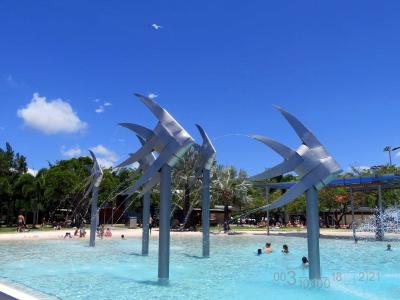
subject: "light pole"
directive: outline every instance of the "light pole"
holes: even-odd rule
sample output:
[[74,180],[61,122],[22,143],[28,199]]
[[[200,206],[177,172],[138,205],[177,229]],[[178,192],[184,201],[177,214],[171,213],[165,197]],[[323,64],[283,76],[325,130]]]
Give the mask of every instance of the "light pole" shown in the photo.
[[383,151],[386,152],[388,152],[389,156],[389,166],[392,166],[391,151],[393,150],[392,147],[393,146],[388,146],[384,147]]
[[394,146],[388,146],[384,147],[383,151],[386,152],[388,152],[389,156],[389,165],[392,166],[392,159],[391,155],[392,151],[395,151],[400,149],[400,146],[392,147]]
[[[266,193],[265,195],[266,205],[270,204],[269,203],[269,196],[270,188],[268,187],[266,187],[266,191],[265,191]],[[266,216],[267,222],[267,235],[270,235],[269,217],[269,208],[266,213],[268,215]]]

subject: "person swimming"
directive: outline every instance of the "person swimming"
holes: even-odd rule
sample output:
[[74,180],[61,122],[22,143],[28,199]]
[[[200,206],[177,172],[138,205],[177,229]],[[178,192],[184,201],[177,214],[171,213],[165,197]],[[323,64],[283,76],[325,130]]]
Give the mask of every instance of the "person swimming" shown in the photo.
[[258,248],[260,249],[257,249],[257,255],[261,255],[262,253],[262,249]]
[[391,244],[387,244],[387,248],[386,251],[392,251],[391,246]]
[[121,239],[125,240],[126,239],[123,233],[121,236]]
[[288,247],[285,243],[283,246],[282,253],[287,254],[289,253]]
[[273,249],[272,251],[271,243],[267,242],[265,246],[265,252],[268,254],[272,253]]
[[110,229],[111,228],[107,228],[105,232],[104,236],[110,238],[112,237],[112,233]]
[[309,266],[309,262],[307,258],[308,257],[303,256],[302,259],[302,266],[304,267],[308,267]]
[[71,232],[66,232],[65,237],[64,235],[64,239],[72,239],[72,237],[70,233]]

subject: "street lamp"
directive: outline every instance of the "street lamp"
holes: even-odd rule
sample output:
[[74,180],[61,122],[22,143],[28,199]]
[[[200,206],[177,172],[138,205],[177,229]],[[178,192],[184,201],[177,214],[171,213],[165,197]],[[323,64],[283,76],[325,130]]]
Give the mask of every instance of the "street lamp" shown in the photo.
[[389,146],[385,146],[387,147],[384,147],[383,151],[386,152],[388,152],[389,156],[389,165],[392,166],[392,162],[391,153],[392,151],[396,151],[396,150],[400,149],[400,146],[395,147]]
[[389,165],[392,166],[392,162],[391,157],[392,146],[387,146],[385,147],[384,147],[383,151],[386,152],[388,152],[389,156]]
[[395,151],[400,149],[400,146],[399,146],[392,148],[392,151]]

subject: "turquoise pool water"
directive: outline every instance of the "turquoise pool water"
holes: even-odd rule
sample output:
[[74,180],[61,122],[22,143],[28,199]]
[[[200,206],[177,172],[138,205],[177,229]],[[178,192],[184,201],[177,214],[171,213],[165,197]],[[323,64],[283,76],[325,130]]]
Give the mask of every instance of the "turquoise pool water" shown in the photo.
[[[140,256],[141,239],[113,240],[103,240],[97,242],[96,248],[88,248],[88,241],[76,240],[26,241],[0,242],[0,278],[64,299],[262,299],[372,299],[400,299],[400,242],[392,242],[393,251],[385,252],[386,242],[360,242],[355,245],[352,241],[322,239],[320,243],[323,280],[313,284],[307,280],[308,270],[301,267],[301,257],[307,254],[306,239],[290,237],[269,237],[259,236],[211,236],[211,256],[208,260],[201,258],[201,238],[183,237],[173,237],[171,241],[171,254],[170,283],[165,286],[157,284],[157,240],[151,240],[149,257]],[[264,245],[266,240],[270,241],[275,251],[271,254],[258,256],[254,253]],[[290,255],[283,255],[280,251],[285,242],[289,247]]]

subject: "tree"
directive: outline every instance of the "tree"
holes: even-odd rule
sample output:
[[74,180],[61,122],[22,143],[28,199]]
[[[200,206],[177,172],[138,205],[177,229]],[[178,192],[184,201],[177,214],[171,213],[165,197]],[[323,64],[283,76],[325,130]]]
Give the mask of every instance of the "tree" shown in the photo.
[[46,184],[45,185],[43,196],[44,198],[44,207],[47,212],[49,212],[49,218],[54,220],[57,216],[56,213],[62,209],[70,213],[67,217],[71,217],[78,221],[85,217],[89,207],[89,201],[84,196],[89,183],[89,172],[87,167],[92,165],[91,159],[87,157],[80,157],[67,160],[58,161],[43,173],[43,179]]
[[6,143],[5,149],[0,148],[0,185],[1,189],[0,193],[1,201],[0,206],[1,210],[6,209],[6,224],[12,224],[15,220],[17,209],[17,202],[18,192],[13,188],[15,183],[21,175],[25,173],[27,170],[26,158],[18,153],[16,154],[9,143]]
[[212,178],[211,188],[214,202],[217,201],[221,201],[224,206],[224,216],[225,224],[229,219],[229,206],[236,206],[241,207],[248,202],[250,198],[247,194],[248,190],[250,187],[250,183],[248,183],[246,179],[247,177],[246,173],[240,169],[239,174],[233,166],[227,167],[219,165],[214,168]]
[[173,173],[173,187],[177,200],[175,204],[175,207],[179,205],[183,208],[183,227],[187,228],[193,225],[190,217],[194,207],[194,205],[198,203],[199,198],[199,192],[201,188],[201,183],[198,177],[202,174],[196,174],[196,170],[198,170],[199,158],[199,153],[196,149],[192,147],[185,153],[184,157],[180,160],[175,167]]

